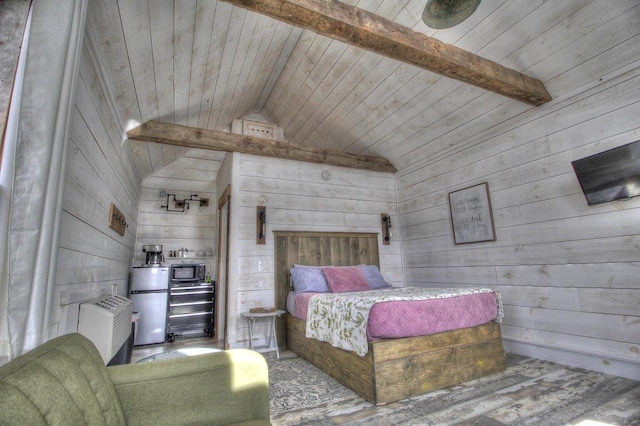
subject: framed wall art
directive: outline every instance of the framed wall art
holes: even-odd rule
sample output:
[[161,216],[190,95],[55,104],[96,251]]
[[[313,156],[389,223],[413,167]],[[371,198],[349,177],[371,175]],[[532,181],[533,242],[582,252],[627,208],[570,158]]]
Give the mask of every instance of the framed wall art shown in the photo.
[[454,239],[455,244],[461,244],[486,241],[494,241],[496,238],[487,182],[449,193],[449,199]]

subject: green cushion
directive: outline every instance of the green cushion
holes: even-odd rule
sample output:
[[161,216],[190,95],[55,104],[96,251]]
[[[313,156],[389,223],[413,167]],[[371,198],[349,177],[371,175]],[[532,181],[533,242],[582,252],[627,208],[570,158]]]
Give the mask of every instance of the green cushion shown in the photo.
[[238,425],[247,426],[270,425],[268,369],[264,357],[256,352],[240,349],[147,363],[105,367],[102,358],[91,341],[79,334],[69,334],[54,339],[0,367],[0,425],[153,425]]
[[172,418],[171,424],[214,425],[244,424],[248,425],[269,424],[269,393],[268,368],[264,357],[259,353],[244,349],[236,349],[184,358],[177,358],[140,364],[109,367],[108,370],[119,396],[128,424],[153,426],[166,423],[168,418]]
[[67,425],[86,424],[125,425],[125,419],[119,400],[102,359],[94,345],[86,338],[78,334],[69,334],[54,339],[20,357],[0,368],[0,425],[18,424],[22,425],[53,424]]

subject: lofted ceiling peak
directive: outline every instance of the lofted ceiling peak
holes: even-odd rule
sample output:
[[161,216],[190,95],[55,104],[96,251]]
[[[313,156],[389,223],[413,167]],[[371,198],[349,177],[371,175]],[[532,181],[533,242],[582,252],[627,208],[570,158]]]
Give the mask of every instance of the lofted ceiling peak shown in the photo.
[[[507,0],[483,1],[466,21],[449,29],[433,30],[420,19],[427,0],[348,0],[348,5],[335,1],[290,0],[232,1],[211,0],[196,2],[117,0],[93,0],[88,3],[86,48],[104,80],[105,96],[113,100],[113,108],[120,123],[159,121],[199,129],[231,131],[235,119],[271,124],[289,144],[315,149],[385,158],[401,170],[471,143],[485,132],[530,109],[532,105],[506,96],[447,74],[472,72],[479,79],[501,83],[500,69],[517,80],[538,82],[557,98],[571,88],[559,76],[568,69],[557,65],[569,54],[561,50],[578,37],[570,31],[572,21],[596,15],[600,10],[588,2],[511,2]],[[153,143],[130,141],[137,172],[142,178],[154,173],[187,153],[187,148]],[[287,17],[250,11],[253,3],[267,7],[280,5],[295,12],[295,19],[325,22],[329,29],[286,21]],[[443,69],[430,69],[401,56],[404,51]],[[541,89],[534,97],[534,103],[547,100]],[[349,12],[335,16],[333,9]],[[552,44],[548,40],[567,40]]]

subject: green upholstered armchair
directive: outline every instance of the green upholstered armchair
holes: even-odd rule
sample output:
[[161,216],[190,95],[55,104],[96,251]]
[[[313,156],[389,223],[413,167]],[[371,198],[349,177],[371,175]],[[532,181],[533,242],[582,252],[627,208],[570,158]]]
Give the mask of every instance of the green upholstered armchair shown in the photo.
[[79,334],[69,334],[54,339],[0,367],[0,424],[5,425],[179,425],[243,425],[247,426],[270,425],[268,378],[267,364],[262,355],[252,351],[241,349],[146,363],[105,367],[101,356],[91,341]]

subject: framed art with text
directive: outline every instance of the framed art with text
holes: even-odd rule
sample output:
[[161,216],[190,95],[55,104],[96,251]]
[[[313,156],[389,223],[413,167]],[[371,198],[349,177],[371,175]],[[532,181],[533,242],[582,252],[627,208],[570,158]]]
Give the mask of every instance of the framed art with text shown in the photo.
[[496,238],[487,182],[449,193],[449,199],[454,239],[455,244],[461,244],[486,241],[494,241]]

